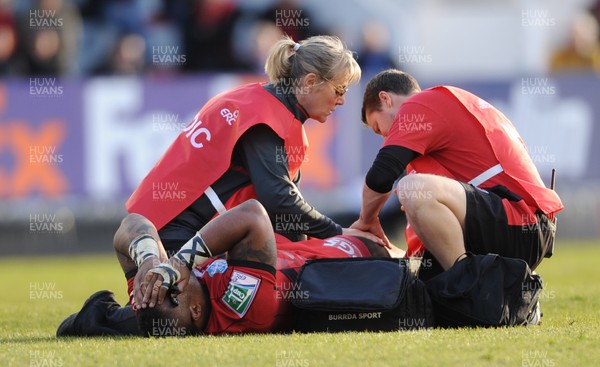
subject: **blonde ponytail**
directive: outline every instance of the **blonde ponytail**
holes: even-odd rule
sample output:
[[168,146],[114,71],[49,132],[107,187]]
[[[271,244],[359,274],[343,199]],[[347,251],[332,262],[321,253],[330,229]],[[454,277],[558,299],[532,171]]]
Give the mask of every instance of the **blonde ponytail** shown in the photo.
[[291,56],[295,54],[294,48],[295,42],[288,36],[286,36],[275,43],[271,48],[265,64],[265,71],[271,83],[275,84],[279,84],[281,81],[291,77],[290,73],[291,67]]
[[271,47],[265,66],[265,71],[271,83],[277,85],[283,81],[300,78],[309,73],[313,73],[321,78],[329,80],[342,79],[348,83],[354,83],[359,81],[361,76],[361,70],[353,56],[352,52],[346,48],[338,37],[330,36],[314,36],[297,43],[287,35]]

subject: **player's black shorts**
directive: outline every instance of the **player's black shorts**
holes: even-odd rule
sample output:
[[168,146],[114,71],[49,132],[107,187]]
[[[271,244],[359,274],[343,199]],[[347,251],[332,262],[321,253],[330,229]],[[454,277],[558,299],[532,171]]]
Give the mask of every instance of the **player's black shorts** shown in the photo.
[[[483,254],[494,253],[503,256],[524,259],[533,271],[552,247],[554,240],[556,225],[544,214],[540,212],[535,213],[538,223],[518,225],[509,225],[502,199],[518,202],[523,199],[511,192],[505,186],[496,186],[485,191],[468,184],[461,182],[466,191],[467,209],[465,221],[465,245],[466,251],[476,254]],[[443,271],[441,267],[427,250],[423,256],[424,261],[421,269],[422,277],[426,279]]]

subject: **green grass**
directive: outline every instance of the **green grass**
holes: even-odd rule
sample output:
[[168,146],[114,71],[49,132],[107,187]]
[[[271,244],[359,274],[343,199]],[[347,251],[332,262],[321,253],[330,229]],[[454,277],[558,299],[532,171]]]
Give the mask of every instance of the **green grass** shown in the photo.
[[[426,330],[406,332],[372,333],[266,335],[154,339],[134,338],[84,338],[58,339],[54,337],[56,328],[63,318],[79,309],[86,298],[97,289],[112,289],[122,303],[127,300],[124,278],[115,259],[107,255],[89,257],[25,259],[21,258],[5,258],[0,260],[1,277],[4,287],[0,300],[0,365],[78,366],[99,365],[114,366],[119,365],[176,366],[191,365],[214,366],[395,366],[404,365],[427,366],[451,365],[470,366],[596,366],[600,360],[600,286],[599,279],[600,243],[558,243],[556,256],[543,262],[538,271],[545,279],[545,290],[542,297],[543,323],[540,327],[520,328],[441,330]],[[39,292],[40,287],[47,287],[46,292]]]

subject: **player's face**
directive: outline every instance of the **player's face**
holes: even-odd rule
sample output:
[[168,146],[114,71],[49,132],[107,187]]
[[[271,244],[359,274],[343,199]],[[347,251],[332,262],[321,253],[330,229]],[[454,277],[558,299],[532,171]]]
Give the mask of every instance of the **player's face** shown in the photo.
[[[204,329],[208,315],[204,313],[207,309],[206,305],[207,295],[204,294],[204,290],[200,285],[197,279],[192,275],[188,284],[184,291],[177,296],[178,305],[172,308],[170,314],[182,333],[186,335],[191,335],[199,333]],[[165,298],[164,304],[171,302],[169,299]]]
[[309,73],[304,79],[304,86],[296,95],[298,100],[308,113],[309,117],[320,122],[325,122],[337,107],[345,103],[345,94],[347,90],[347,83],[337,80],[329,80],[317,77],[315,74]]

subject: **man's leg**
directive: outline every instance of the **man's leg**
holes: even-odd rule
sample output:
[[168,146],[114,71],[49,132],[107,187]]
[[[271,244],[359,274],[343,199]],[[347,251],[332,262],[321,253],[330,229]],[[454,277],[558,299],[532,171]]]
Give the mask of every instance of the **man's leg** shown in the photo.
[[399,200],[406,214],[408,221],[425,246],[434,256],[445,270],[451,267],[459,257],[465,253],[465,243],[464,238],[465,220],[467,207],[465,190],[459,182],[445,177],[426,174],[410,174],[400,180],[397,187]]

